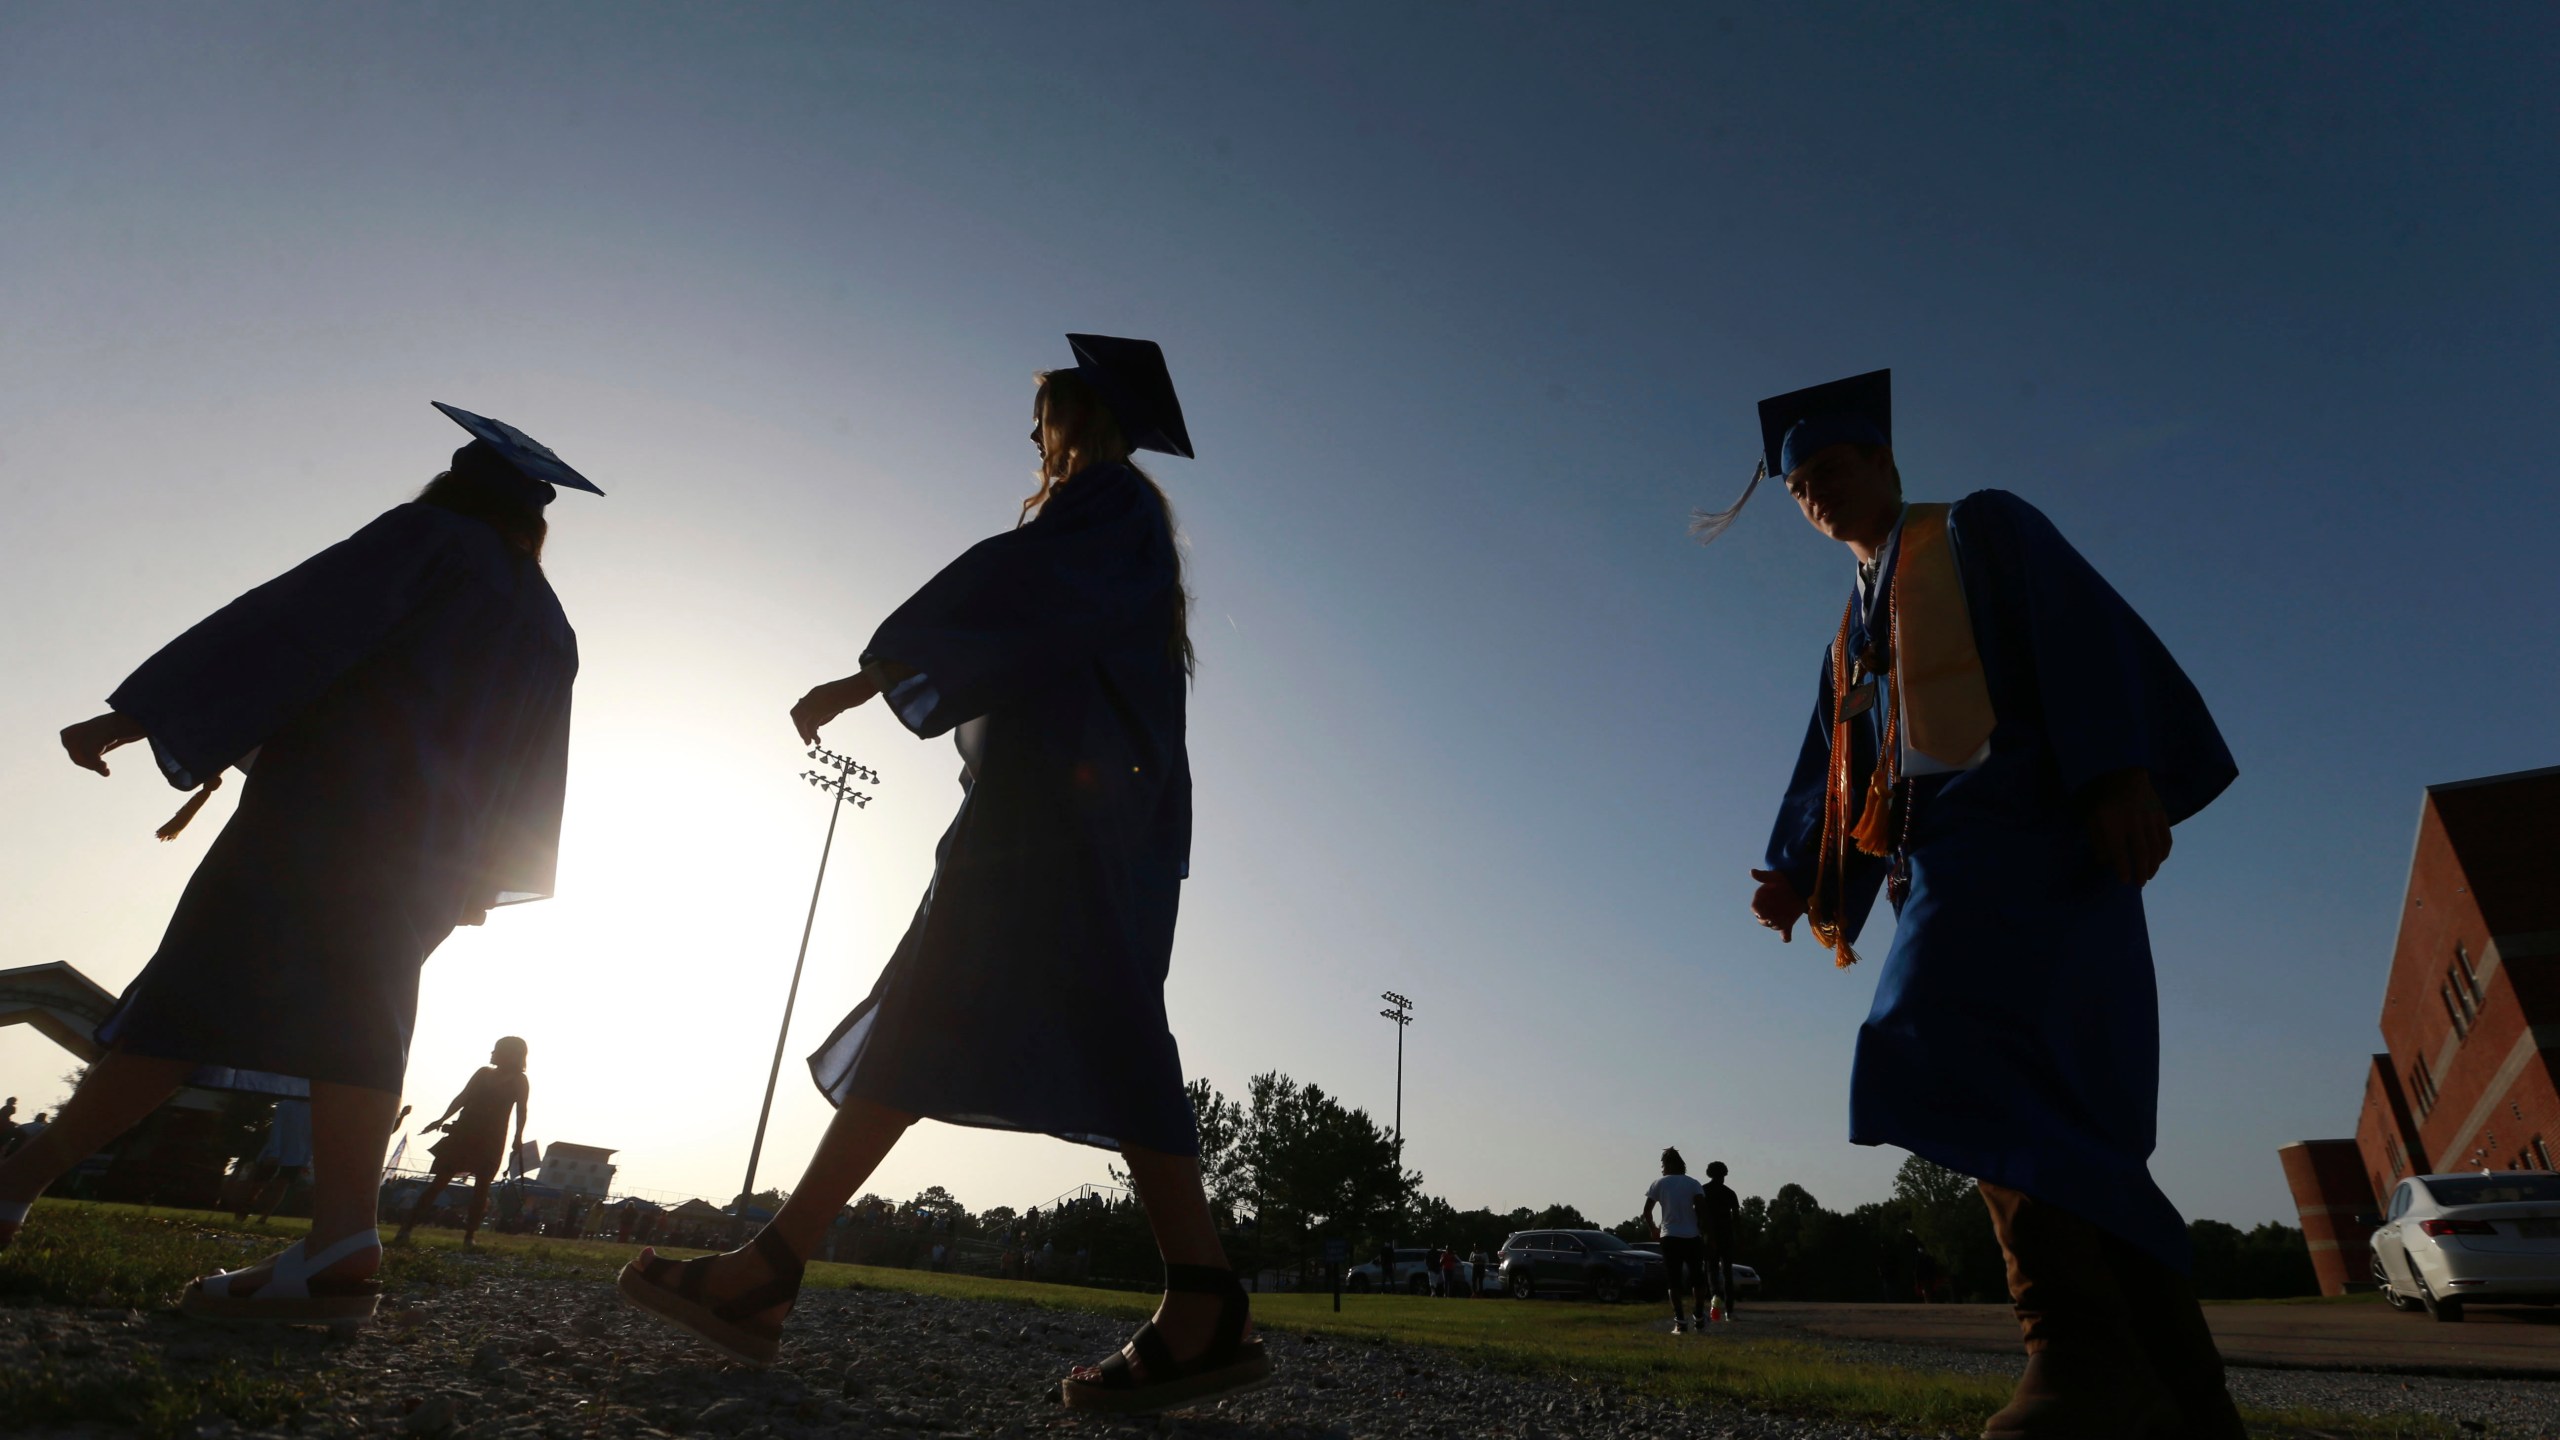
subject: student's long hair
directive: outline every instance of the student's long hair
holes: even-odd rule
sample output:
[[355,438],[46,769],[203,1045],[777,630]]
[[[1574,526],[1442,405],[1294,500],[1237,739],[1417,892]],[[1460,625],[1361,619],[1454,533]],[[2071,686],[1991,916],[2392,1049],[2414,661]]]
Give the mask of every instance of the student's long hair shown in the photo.
[[[1052,457],[1044,450],[1038,491],[1022,502],[1016,528],[1032,519],[1064,482],[1097,459],[1118,459],[1144,481],[1163,511],[1169,534],[1174,530],[1174,518],[1165,491],[1131,458],[1132,452],[1110,407],[1085,379],[1071,370],[1040,371],[1034,412],[1043,426],[1053,425],[1066,440],[1060,455]],[[1196,672],[1196,653],[1186,629],[1191,599],[1179,543],[1174,546],[1173,614],[1168,643],[1169,654],[1187,678]]]
[[436,475],[418,495],[416,501],[477,519],[491,526],[515,549],[539,565],[547,534],[547,521],[539,508],[527,504],[519,497],[525,482],[516,476],[490,468],[506,464],[493,456],[483,457],[477,444],[456,452],[454,467]]

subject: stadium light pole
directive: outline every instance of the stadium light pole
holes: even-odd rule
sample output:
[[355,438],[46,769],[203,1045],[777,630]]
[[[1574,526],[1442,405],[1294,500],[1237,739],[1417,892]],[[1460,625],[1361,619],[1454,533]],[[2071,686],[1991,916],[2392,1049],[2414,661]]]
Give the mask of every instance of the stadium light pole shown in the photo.
[[1402,1062],[1404,1028],[1412,1023],[1411,1012],[1413,1001],[1395,992],[1383,992],[1380,998],[1389,1002],[1395,1008],[1379,1011],[1381,1016],[1395,1022],[1397,1026],[1397,1057],[1394,1137],[1400,1150],[1401,1134]]
[[[1400,1190],[1402,1169],[1401,1145],[1402,1066],[1404,1031],[1412,1022],[1412,1001],[1397,992],[1382,992],[1380,998],[1389,1002],[1393,1008],[1382,1010],[1378,1014],[1395,1022],[1397,1041],[1394,1136],[1395,1146],[1395,1166]],[[1381,1283],[1392,1288],[1394,1281],[1392,1262],[1393,1236],[1390,1236],[1390,1255],[1383,1263],[1386,1268],[1381,1277]],[[1401,1219],[1402,1203],[1400,1198],[1396,1206],[1397,1219]]]
[[806,754],[826,768],[803,771],[802,779],[831,797],[830,818],[788,993],[744,1179],[736,1204],[732,1234],[743,1237],[761,1153],[785,1047],[837,823],[845,806],[865,808],[872,797],[851,787],[856,780],[876,786],[881,782],[877,772],[843,755],[814,746]]

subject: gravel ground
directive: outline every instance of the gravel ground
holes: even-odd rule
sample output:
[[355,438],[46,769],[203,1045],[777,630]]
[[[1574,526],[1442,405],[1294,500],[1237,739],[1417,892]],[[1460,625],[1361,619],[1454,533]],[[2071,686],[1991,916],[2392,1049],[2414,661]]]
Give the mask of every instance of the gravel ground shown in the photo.
[[[431,1440],[560,1440],[564,1437],[837,1437],[945,1435],[1290,1440],[1614,1440],[1678,1435],[1763,1440],[1873,1440],[1887,1434],[1867,1427],[1613,1396],[1563,1379],[1519,1379],[1399,1346],[1269,1333],[1281,1370],[1273,1384],[1203,1409],[1133,1420],[1067,1414],[1049,1396],[1067,1368],[1106,1355],[1126,1339],[1129,1322],[1021,1306],[857,1290],[809,1292],[796,1311],[780,1365],[762,1373],[727,1363],[621,1303],[607,1282],[549,1280],[534,1290],[494,1273],[406,1304],[388,1302],[376,1323],[344,1335],[303,1328],[223,1328],[128,1310],[0,1309],[0,1365],[52,1364],[67,1374],[118,1379],[155,1364],[174,1375],[201,1375],[230,1364],[260,1376],[322,1377],[323,1390],[300,1417],[263,1431],[216,1419],[181,1432],[201,1440],[372,1434]],[[22,1428],[0,1417],[0,1433],[34,1436],[103,1436],[118,1432],[98,1425]]]
[[[536,1288],[497,1271],[407,1303],[388,1303],[378,1322],[345,1335],[307,1329],[226,1329],[124,1310],[0,1309],[0,1366],[38,1366],[115,1383],[156,1367],[176,1377],[223,1371],[316,1384],[303,1413],[266,1430],[215,1420],[182,1428],[192,1440],[368,1434],[415,1440],[627,1440],[690,1435],[756,1440],[821,1436],[1185,1437],[1201,1440],[1607,1440],[1683,1436],[1763,1440],[1885,1440],[1891,1433],[1856,1425],[1617,1396],[1562,1378],[1521,1379],[1403,1346],[1271,1333],[1281,1375],[1267,1388],[1199,1410],[1135,1421],[1069,1415],[1050,1401],[1051,1386],[1069,1366],[1107,1354],[1126,1337],[1128,1322],[1020,1306],[856,1290],[810,1292],[795,1317],[780,1366],[762,1373],[727,1364],[624,1306],[604,1281],[547,1281]],[[2479,1425],[2495,1436],[2560,1435],[2560,1385],[2243,1370],[2233,1382],[2244,1403],[2434,1414]],[[2017,1363],[1997,1356],[1860,1342],[1824,1341],[1846,1358],[2009,1376]],[[29,1429],[0,1416],[0,1431],[31,1436],[104,1436],[119,1432],[96,1424]]]

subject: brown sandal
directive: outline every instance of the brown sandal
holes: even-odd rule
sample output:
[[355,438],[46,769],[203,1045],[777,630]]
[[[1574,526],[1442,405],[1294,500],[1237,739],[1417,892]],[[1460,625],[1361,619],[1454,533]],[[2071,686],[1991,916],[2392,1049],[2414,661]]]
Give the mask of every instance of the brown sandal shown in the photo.
[[1198,1403],[1249,1389],[1269,1381],[1275,1367],[1260,1338],[1244,1335],[1251,1307],[1246,1291],[1232,1270],[1167,1263],[1167,1292],[1218,1295],[1223,1303],[1208,1349],[1188,1362],[1178,1361],[1152,1319],[1141,1326],[1127,1348],[1092,1368],[1093,1380],[1074,1374],[1059,1384],[1059,1398],[1067,1408],[1117,1413],[1144,1413]]
[[778,1359],[781,1325],[755,1322],[751,1317],[780,1303],[796,1299],[806,1266],[768,1225],[749,1246],[774,1273],[769,1279],[736,1298],[714,1301],[703,1298],[710,1265],[718,1256],[679,1261],[658,1257],[652,1247],[622,1269],[616,1286],[626,1302],[679,1328],[731,1358],[758,1367],[770,1367]]

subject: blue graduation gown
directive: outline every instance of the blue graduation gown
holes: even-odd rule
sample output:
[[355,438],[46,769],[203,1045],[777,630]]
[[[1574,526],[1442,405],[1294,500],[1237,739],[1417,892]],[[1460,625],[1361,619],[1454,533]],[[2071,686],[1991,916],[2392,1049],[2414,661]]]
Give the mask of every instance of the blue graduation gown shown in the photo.
[[1190,778],[1185,740],[1186,677],[1172,646],[1179,569],[1168,516],[1151,483],[1125,464],[1089,468],[1059,487],[1031,523],[977,544],[932,579],[879,627],[862,659],[900,662],[917,672],[885,697],[908,728],[926,739],[956,730],[964,761],[962,805],[936,850],[936,871],[909,928],[870,995],[809,1059],[814,1081],[837,1104],[858,1095],[894,1109],[961,1124],[1045,1133],[1100,1146],[1196,1153],[1196,1132],[1162,998],[1191,833]]
[[250,768],[236,811],[189,881],[159,949],[99,1030],[102,1041],[135,1053],[201,1062],[207,1077],[237,1088],[301,1091],[287,1076],[398,1092],[404,1075],[421,964],[467,911],[551,895],[564,792],[575,637],[540,569],[481,521],[416,502],[396,507],[347,539],[219,610],[150,658],[109,697],[112,707],[142,724],[171,784],[190,788],[238,763]]
[[[1912,779],[1909,890],[1857,1047],[1851,1090],[1851,1140],[1893,1145],[2080,1215],[2177,1269],[2190,1263],[2185,1223],[2146,1169],[2156,1139],[2158,1004],[2140,888],[2120,883],[2097,859],[2072,798],[2093,779],[2132,766],[2148,770],[2174,824],[2201,809],[2232,781],[2237,769],[2198,693],[2143,621],[2033,507],[2011,494],[1986,489],[1952,506],[1948,527],[1996,721],[1988,758],[1974,770]],[[1772,836],[1766,863],[1811,893],[1831,735],[1828,651],[1815,714]],[[1870,911],[1886,862],[1859,856],[1850,868],[1844,919],[1853,939]],[[1880,745],[1881,703],[1853,726],[1853,795],[1863,794]],[[1850,645],[1863,651],[1880,607],[1853,620]],[[1888,594],[1896,555],[1887,553],[1874,594]]]

